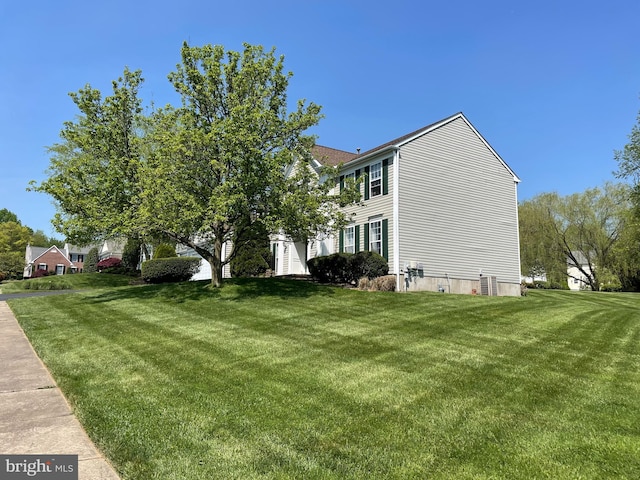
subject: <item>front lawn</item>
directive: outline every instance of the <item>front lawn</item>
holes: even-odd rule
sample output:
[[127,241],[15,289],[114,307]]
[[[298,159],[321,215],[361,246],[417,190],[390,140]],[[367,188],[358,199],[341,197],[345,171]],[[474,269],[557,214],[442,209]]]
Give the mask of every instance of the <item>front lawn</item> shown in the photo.
[[40,290],[64,290],[108,288],[119,287],[128,285],[135,281],[135,278],[130,276],[101,273],[76,273],[78,274],[52,275],[38,278],[8,281],[2,284],[2,289],[3,293],[7,293],[26,292]]
[[403,294],[350,291],[302,282],[266,279],[233,281],[221,290],[210,290],[204,283],[119,288],[68,295],[12,300],[10,306],[93,439],[125,480],[293,478],[573,479],[637,478],[640,470],[640,295],[533,291],[523,298],[494,298],[425,293]]

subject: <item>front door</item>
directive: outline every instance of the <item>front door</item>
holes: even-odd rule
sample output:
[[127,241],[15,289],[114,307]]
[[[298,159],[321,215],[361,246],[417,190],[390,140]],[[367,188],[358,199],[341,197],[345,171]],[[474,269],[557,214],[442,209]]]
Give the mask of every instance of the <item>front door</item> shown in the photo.
[[290,274],[298,275],[307,273],[306,268],[306,243],[302,242],[296,242],[291,249],[290,268]]

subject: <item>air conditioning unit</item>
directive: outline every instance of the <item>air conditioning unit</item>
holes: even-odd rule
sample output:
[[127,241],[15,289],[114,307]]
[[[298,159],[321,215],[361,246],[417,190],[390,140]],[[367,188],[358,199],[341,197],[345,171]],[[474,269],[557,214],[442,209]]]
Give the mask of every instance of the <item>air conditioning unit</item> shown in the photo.
[[497,277],[495,276],[481,276],[480,279],[480,294],[490,296],[497,296],[498,292]]

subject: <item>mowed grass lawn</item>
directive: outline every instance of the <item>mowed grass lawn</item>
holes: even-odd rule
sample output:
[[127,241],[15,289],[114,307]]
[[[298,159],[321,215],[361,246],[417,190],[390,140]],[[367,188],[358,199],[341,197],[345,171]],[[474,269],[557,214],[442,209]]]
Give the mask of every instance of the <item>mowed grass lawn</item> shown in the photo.
[[569,479],[640,478],[640,295],[534,291],[524,298],[477,297],[430,293],[401,294],[360,292],[293,281],[266,279],[229,282],[222,290],[212,291],[203,283],[117,288],[50,297],[12,300],[10,306],[94,441],[125,479],[381,478],[486,479]]

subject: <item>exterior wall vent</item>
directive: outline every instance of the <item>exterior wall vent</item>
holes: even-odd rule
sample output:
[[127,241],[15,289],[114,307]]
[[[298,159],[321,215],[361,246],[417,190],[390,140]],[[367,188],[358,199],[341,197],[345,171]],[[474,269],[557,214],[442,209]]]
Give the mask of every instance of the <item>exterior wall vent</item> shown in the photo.
[[490,296],[497,296],[498,292],[497,281],[497,276],[484,276],[480,278],[480,294]]

